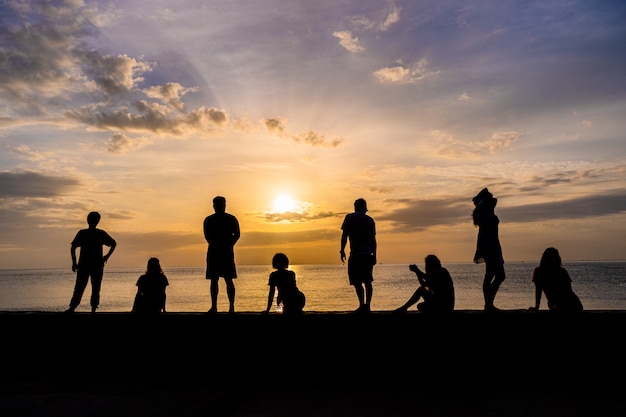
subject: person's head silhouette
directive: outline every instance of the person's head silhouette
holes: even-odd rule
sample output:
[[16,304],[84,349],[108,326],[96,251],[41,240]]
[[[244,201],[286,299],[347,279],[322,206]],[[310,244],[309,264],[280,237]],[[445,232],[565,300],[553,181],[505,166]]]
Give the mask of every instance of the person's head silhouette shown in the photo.
[[90,227],[95,228],[99,222],[101,218],[101,216],[99,213],[94,211],[95,212],[90,212],[87,217],[87,222]]
[[365,199],[361,198],[355,200],[354,205],[355,211],[364,213],[368,211],[367,208],[367,204]]
[[225,211],[226,205],[226,201],[225,197],[221,196],[215,196],[213,200],[213,205],[215,212],[220,213],[224,213]]

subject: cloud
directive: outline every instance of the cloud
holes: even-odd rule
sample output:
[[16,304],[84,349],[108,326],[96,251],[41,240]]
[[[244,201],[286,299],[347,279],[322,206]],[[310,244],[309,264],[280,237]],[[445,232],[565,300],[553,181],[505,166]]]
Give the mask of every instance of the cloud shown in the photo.
[[370,30],[375,30],[383,32],[388,30],[396,23],[400,22],[400,13],[401,9],[392,1],[388,3],[387,8],[384,12],[380,12],[385,16],[372,19],[362,16],[355,16],[350,19],[355,26]]
[[522,135],[518,132],[514,131],[498,131],[493,133],[489,139],[478,141],[463,141],[443,132],[438,130],[435,130],[430,133],[436,142],[442,145],[437,152],[439,155],[457,158],[477,157],[486,153],[493,154],[503,151],[512,149],[513,145],[517,142]]
[[73,178],[58,176],[46,175],[35,172],[18,170],[9,172],[0,172],[0,198],[21,197],[53,197],[62,195],[80,185],[79,181]]
[[424,230],[430,227],[438,225],[449,225],[467,221],[471,222],[471,216],[472,206],[466,201],[461,201],[457,198],[449,198],[447,199],[419,200],[415,199],[387,200],[390,204],[401,207],[391,210],[389,214],[379,215],[376,218],[377,221],[388,221],[392,223],[393,227],[396,231],[411,232]]
[[[562,220],[598,217],[626,212],[626,193],[622,189],[610,192],[567,199],[556,201],[514,206],[503,206],[499,204],[496,210],[500,220],[509,223],[544,222],[555,220]],[[388,214],[378,215],[376,221],[389,221],[395,230],[405,232],[422,231],[434,226],[443,225],[450,226],[461,223],[471,224],[471,214],[473,207],[468,199],[447,198],[445,199],[430,199],[419,200],[415,199],[389,200],[387,202],[401,207],[391,210]]]
[[260,220],[271,223],[296,223],[307,222],[321,219],[339,217],[341,214],[328,211],[324,212],[314,212],[307,210],[295,211],[292,212],[288,211],[283,213],[265,212],[256,213],[255,216]]
[[428,69],[428,62],[426,59],[422,59],[410,66],[406,66],[401,64],[393,67],[387,67],[374,71],[374,75],[381,83],[406,84],[415,83],[428,77],[430,77],[438,74],[438,71],[432,71]]
[[223,110],[201,107],[186,114],[173,114],[169,108],[155,103],[151,103],[143,100],[134,103],[135,113],[123,106],[113,110],[96,105],[86,106],[78,110],[70,110],[65,114],[70,118],[103,130],[121,130],[131,132],[148,132],[160,134],[168,134],[176,136],[192,133],[210,133],[224,125],[228,119],[228,115]]
[[333,36],[339,39],[339,44],[343,47],[350,52],[355,53],[359,53],[365,51],[365,48],[359,45],[359,41],[358,37],[354,37],[350,31],[334,31]]
[[110,136],[105,145],[107,151],[112,153],[121,154],[125,153],[131,150],[139,149],[153,142],[152,140],[142,137],[136,138],[132,138],[122,133],[115,133]]
[[7,145],[6,147],[9,151],[14,153],[30,161],[41,161],[46,159],[51,155],[33,150],[27,145],[23,145],[15,146]]
[[170,82],[163,85],[153,86],[145,89],[144,91],[148,97],[158,99],[167,103],[182,112],[184,111],[185,105],[180,98],[190,92],[194,92],[198,91],[198,87],[192,88],[185,88],[177,82]]
[[111,56],[107,55],[102,56],[93,51],[86,52],[82,61],[86,66],[85,73],[96,85],[99,91],[103,92],[108,95],[112,96],[133,90],[140,82],[144,81],[143,74],[152,70],[154,64],[143,61],[124,55]]
[[552,202],[523,205],[512,207],[503,207],[499,209],[500,217],[508,221],[517,222],[538,222],[561,219],[570,219],[593,218],[608,215],[626,212],[626,193],[622,190],[614,190],[616,191],[595,194]]
[[212,108],[200,107],[186,114],[172,114],[186,110],[181,97],[189,93],[197,91],[197,87],[185,87],[176,82],[172,82],[140,88],[145,81],[144,75],[154,70],[156,64],[143,59],[122,54],[114,55],[104,55],[93,49],[88,48],[85,37],[90,36],[95,37],[97,32],[90,22],[94,20],[96,12],[88,7],[73,7],[69,4],[57,4],[53,7],[40,7],[35,3],[29,3],[29,7],[9,9],[16,15],[1,20],[3,41],[0,45],[0,71],[3,75],[0,79],[0,102],[16,114],[29,115],[59,114],[71,119],[99,129],[117,131],[122,130],[172,134],[179,135],[192,131],[207,132],[226,123],[227,117],[224,111]]
[[69,90],[83,84],[84,80],[79,69],[81,55],[78,48],[77,39],[94,29],[88,22],[92,11],[88,6],[81,8],[79,13],[73,6],[57,2],[56,7],[51,7],[33,2],[19,6],[17,2],[11,3],[4,2],[0,15],[0,36],[3,40],[0,44],[0,74],[0,102],[9,101],[14,112],[29,114],[44,114],[47,101],[56,96],[63,90]]
[[[368,30],[373,30],[383,32],[387,31],[392,26],[400,20],[400,8],[396,6],[394,2],[389,2],[384,17],[371,19],[363,16],[352,17],[351,20],[352,24],[357,28]],[[351,53],[361,53],[365,51],[365,47],[361,45],[358,37],[353,35],[352,31],[346,30],[341,30],[333,32],[333,36],[339,39],[339,44]]]
[[268,118],[261,121],[262,125],[264,125],[267,131],[280,137],[298,143],[304,143],[313,146],[318,146],[335,148],[340,145],[343,141],[341,138],[329,139],[324,135],[314,131],[310,131],[301,133],[294,134],[286,132],[286,127],[287,121],[283,118]]

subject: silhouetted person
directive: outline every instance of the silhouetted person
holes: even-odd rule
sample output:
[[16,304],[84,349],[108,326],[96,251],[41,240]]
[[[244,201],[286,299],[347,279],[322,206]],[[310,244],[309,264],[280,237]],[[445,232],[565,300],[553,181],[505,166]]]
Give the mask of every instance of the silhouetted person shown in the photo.
[[156,315],[166,312],[166,288],[169,284],[168,280],[162,269],[158,258],[153,257],[148,260],[146,272],[140,276],[136,284],[137,288],[137,292],[132,311],[135,313],[145,315]]
[[[101,284],[103,276],[104,266],[116,247],[116,242],[108,233],[103,230],[96,228],[102,216],[97,212],[90,212],[87,217],[88,229],[80,229],[71,243],[72,272],[76,272],[76,281],[69,307],[65,313],[73,313],[80,303],[89,279],[91,279],[91,312],[94,314],[99,305]],[[103,256],[103,246],[109,246],[107,254]],[[76,248],[80,248],[80,253],[77,263]]]
[[583,306],[580,300],[572,289],[571,283],[572,281],[566,269],[562,267],[562,263],[560,255],[557,249],[553,247],[545,249],[541,258],[539,267],[534,269],[532,279],[535,285],[535,306],[530,310],[539,310],[542,293],[546,296],[548,307],[550,311],[566,313],[573,312],[579,312],[583,310]]
[[203,224],[204,236],[208,243],[207,258],[206,279],[211,280],[210,292],[212,305],[208,313],[217,313],[217,301],[219,289],[218,285],[219,277],[223,277],[225,281],[229,303],[229,313],[234,313],[235,292],[235,288],[233,280],[237,278],[234,256],[234,246],[240,237],[240,230],[238,221],[236,217],[226,212],[226,199],[221,196],[216,196],[213,200],[213,206],[215,213],[206,217]]
[[425,257],[425,272],[423,272],[414,264],[409,265],[409,269],[416,274],[420,285],[414,293],[405,304],[396,310],[398,312],[406,312],[413,305],[423,298],[423,302],[417,304],[417,310],[421,312],[430,313],[445,313],[453,311],[455,303],[455,296],[453,282],[452,278],[447,269],[442,266],[440,261],[437,256],[431,254]]
[[367,214],[367,205],[365,199],[359,198],[354,203],[354,207],[355,211],[346,215],[341,227],[342,231],[340,256],[343,263],[346,259],[345,248],[349,239],[350,244],[350,252],[348,260],[348,273],[350,285],[354,286],[359,303],[359,307],[355,312],[366,313],[370,312],[371,301],[373,294],[373,267],[377,262],[376,256],[377,250],[375,223],[373,219]]
[[472,200],[475,206],[472,214],[474,225],[478,227],[478,233],[476,251],[474,257],[474,263],[486,263],[485,274],[482,289],[485,303],[484,307],[486,311],[494,311],[498,310],[494,305],[494,300],[497,292],[501,284],[506,278],[504,267],[504,261],[501,247],[499,239],[499,220],[495,213],[495,208],[497,200],[487,188],[483,188]]
[[305,295],[297,288],[295,272],[287,269],[289,265],[289,258],[283,253],[276,253],[273,257],[271,266],[277,270],[270,273],[268,285],[269,287],[267,307],[264,313],[269,313],[273,302],[274,296],[277,289],[276,301],[278,306],[282,304],[282,313],[285,315],[301,314],[306,301]]

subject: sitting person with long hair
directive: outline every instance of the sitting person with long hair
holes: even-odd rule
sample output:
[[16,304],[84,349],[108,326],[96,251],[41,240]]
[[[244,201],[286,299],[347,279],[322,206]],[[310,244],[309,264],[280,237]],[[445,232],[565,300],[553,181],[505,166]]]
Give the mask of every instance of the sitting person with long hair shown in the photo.
[[436,255],[428,255],[425,259],[425,272],[423,272],[413,263],[408,268],[416,274],[420,285],[414,293],[404,305],[395,310],[400,313],[402,313],[423,298],[423,302],[417,304],[418,311],[428,313],[443,313],[453,311],[455,303],[455,296],[453,282],[448,270],[442,266],[440,261]]
[[156,315],[166,312],[166,288],[169,284],[168,280],[161,267],[159,259],[153,257],[148,260],[146,273],[140,276],[136,284],[138,288],[133,307],[132,312],[140,314]]
[[557,249],[553,247],[549,247],[544,251],[540,261],[540,266],[534,269],[532,279],[535,286],[535,306],[530,308],[532,310],[539,310],[542,293],[546,296],[548,307],[550,311],[561,312],[579,312],[583,310],[583,306],[580,300],[573,290],[571,285],[572,281],[566,269],[562,267],[562,261],[559,253]]

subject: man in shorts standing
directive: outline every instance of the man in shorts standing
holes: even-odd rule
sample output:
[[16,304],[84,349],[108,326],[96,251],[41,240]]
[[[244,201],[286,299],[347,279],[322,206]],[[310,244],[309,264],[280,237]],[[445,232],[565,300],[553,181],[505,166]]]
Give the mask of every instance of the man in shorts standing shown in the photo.
[[367,214],[367,206],[366,202],[363,198],[359,198],[354,203],[354,213],[350,213],[345,216],[342,226],[341,248],[340,253],[342,263],[346,261],[345,247],[348,241],[350,242],[350,254],[348,260],[348,273],[350,285],[354,286],[359,302],[359,307],[355,312],[364,313],[369,313],[373,290],[372,284],[373,280],[373,266],[377,263],[376,254],[377,248],[375,224],[374,220]]
[[217,301],[219,289],[218,285],[219,277],[223,277],[226,283],[227,294],[229,302],[229,313],[234,313],[235,289],[233,281],[237,276],[234,258],[234,246],[240,237],[240,230],[238,221],[236,217],[230,214],[225,212],[226,206],[226,199],[221,196],[216,196],[213,200],[213,206],[215,213],[206,217],[203,224],[204,235],[208,244],[207,257],[206,279],[211,280],[210,292],[212,305],[208,313],[217,313]]

